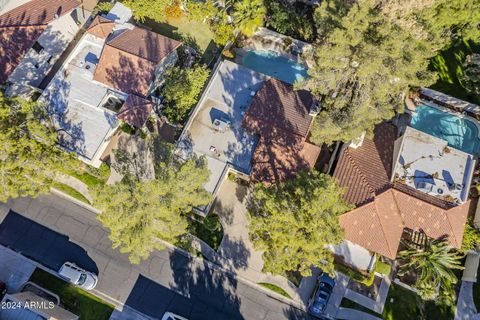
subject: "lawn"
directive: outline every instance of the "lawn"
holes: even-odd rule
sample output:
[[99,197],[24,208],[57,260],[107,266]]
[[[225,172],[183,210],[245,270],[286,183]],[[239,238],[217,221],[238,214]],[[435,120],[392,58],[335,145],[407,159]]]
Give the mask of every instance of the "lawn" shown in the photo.
[[93,319],[98,320],[108,320],[114,309],[114,306],[105,302],[99,298],[64,281],[42,270],[37,268],[29,280],[56,294],[60,297],[61,304],[68,310],[79,316],[81,320],[89,320]]
[[89,200],[82,195],[84,194],[82,194],[75,189],[65,184],[57,182],[55,182],[52,187],[76,199],[88,204],[91,204]]
[[419,320],[423,319],[450,320],[454,318],[454,311],[452,308],[441,306],[437,306],[434,301],[422,301],[420,297],[413,292],[392,283],[389,290],[382,316],[383,319],[388,320]]
[[218,248],[223,238],[223,228],[220,222],[219,216],[215,214],[210,214],[205,218],[197,217],[189,217],[188,221],[189,223],[189,232],[199,238],[205,242],[216,251]]
[[290,295],[283,289],[275,285],[270,283],[266,283],[260,282],[261,283],[257,283],[257,284],[277,293],[289,299],[292,299]]
[[213,41],[213,34],[207,25],[203,23],[189,20],[185,16],[169,19],[165,22],[157,22],[147,18],[143,24],[155,32],[163,35],[183,42],[187,45],[199,50],[202,55],[201,62],[213,67],[213,63],[220,52],[220,50]]
[[87,165],[78,160],[78,170],[65,170],[63,173],[71,176],[76,178],[86,184],[89,188],[93,188],[104,185],[108,179],[110,174],[110,168],[106,164],[102,163],[98,169]]
[[461,80],[460,80],[463,74],[463,63],[466,56],[472,53],[480,53],[480,44],[471,42],[462,41],[458,41],[448,49],[441,52],[431,60],[430,69],[438,73],[438,79],[436,83],[430,87],[433,89],[445,93],[463,100],[469,101],[473,103],[480,104],[480,96],[469,94],[462,85]]

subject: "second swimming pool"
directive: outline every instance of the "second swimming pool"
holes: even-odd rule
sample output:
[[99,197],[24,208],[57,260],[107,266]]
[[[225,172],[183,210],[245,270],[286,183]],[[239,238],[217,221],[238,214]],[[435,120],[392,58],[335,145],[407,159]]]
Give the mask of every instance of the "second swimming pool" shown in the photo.
[[479,130],[476,124],[468,118],[460,117],[435,107],[422,104],[416,107],[414,115],[411,120],[410,125],[414,128],[447,141],[449,146],[473,155],[476,155],[480,153],[480,147]]

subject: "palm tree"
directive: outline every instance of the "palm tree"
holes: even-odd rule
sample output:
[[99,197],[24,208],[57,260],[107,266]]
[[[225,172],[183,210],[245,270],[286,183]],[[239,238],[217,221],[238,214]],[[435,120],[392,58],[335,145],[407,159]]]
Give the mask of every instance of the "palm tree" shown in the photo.
[[247,36],[251,36],[259,27],[263,25],[264,18],[266,13],[266,9],[264,5],[263,0],[242,0],[234,4],[233,20],[238,30],[243,34]]
[[438,239],[427,242],[425,249],[419,249],[412,247],[400,252],[398,257],[400,265],[399,275],[403,275],[409,272],[415,272],[418,276],[415,286],[418,291],[420,296],[425,299],[433,299],[436,295],[436,288],[450,286],[458,281],[452,269],[463,269],[461,262],[462,256],[456,251],[452,249],[445,239]]

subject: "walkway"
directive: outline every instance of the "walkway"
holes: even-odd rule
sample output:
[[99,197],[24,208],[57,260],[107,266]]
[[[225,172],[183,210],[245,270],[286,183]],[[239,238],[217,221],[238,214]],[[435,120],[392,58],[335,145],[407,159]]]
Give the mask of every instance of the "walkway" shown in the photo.
[[388,276],[382,275],[376,272],[375,275],[382,278],[382,281],[379,287],[379,290],[376,299],[374,300],[353,290],[347,289],[345,293],[345,298],[346,298],[363,306],[380,314],[382,314],[389,289],[391,282]]

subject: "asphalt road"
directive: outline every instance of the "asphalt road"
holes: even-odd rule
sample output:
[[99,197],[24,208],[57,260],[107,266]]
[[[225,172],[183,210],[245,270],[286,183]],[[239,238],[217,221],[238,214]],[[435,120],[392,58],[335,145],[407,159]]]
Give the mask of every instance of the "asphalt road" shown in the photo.
[[96,272],[100,277],[96,290],[151,317],[160,317],[166,311],[174,312],[191,320],[200,319],[218,320],[227,319],[262,319],[266,320],[295,319],[306,319],[305,314],[223,271],[214,270],[200,260],[187,257],[175,250],[168,249],[154,252],[150,258],[137,265],[130,264],[126,255],[112,248],[107,232],[95,218],[95,213],[57,196],[50,195],[32,199],[18,199],[7,204],[12,209],[4,218],[0,225],[0,243],[56,271],[66,261],[71,261],[88,270]]

